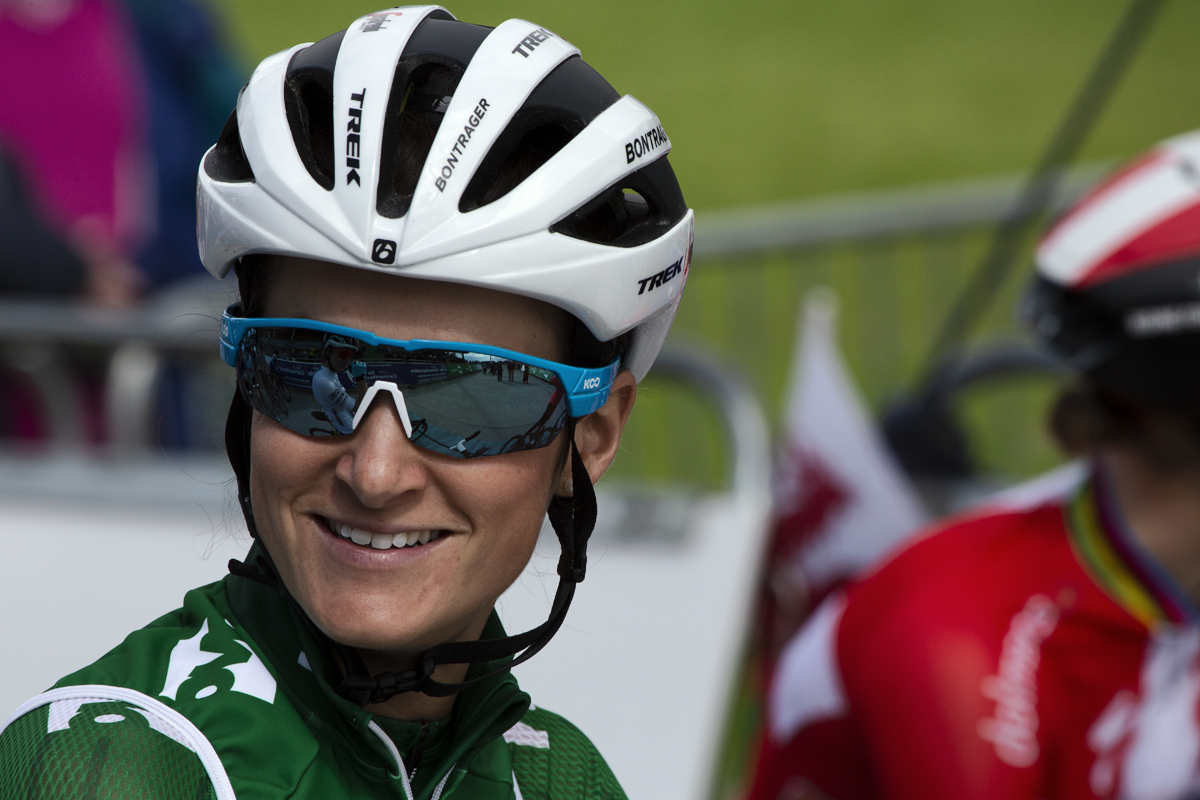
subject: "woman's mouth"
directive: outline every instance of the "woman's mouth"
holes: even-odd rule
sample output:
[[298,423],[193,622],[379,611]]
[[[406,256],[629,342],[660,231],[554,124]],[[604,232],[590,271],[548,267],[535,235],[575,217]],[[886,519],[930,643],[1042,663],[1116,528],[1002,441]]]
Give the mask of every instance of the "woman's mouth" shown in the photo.
[[415,547],[424,545],[439,538],[445,532],[438,530],[426,530],[392,534],[372,532],[356,528],[329,518],[321,518],[329,531],[357,545],[378,550]]

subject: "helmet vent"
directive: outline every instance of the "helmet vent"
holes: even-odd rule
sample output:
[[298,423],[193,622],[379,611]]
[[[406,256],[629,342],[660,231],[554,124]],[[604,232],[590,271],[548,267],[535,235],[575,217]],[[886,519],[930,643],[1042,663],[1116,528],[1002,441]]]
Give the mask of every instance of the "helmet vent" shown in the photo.
[[205,172],[212,180],[224,182],[252,182],[256,179],[243,149],[237,121],[236,107],[225,123],[217,142],[204,158],[203,165]]
[[[529,112],[514,120],[484,160],[468,185],[460,201],[459,210],[464,213],[489,204],[508,194],[570,142],[578,131],[571,131],[563,121],[541,112]],[[518,134],[520,138],[514,144],[510,143]],[[540,121],[546,123],[529,128]]]
[[664,156],[625,178],[574,212],[550,227],[550,231],[595,243],[624,247],[632,247],[648,243],[666,234],[686,215],[687,207],[672,169]]
[[491,28],[456,21],[443,11],[433,11],[413,32],[397,65],[386,112],[381,146],[380,177],[377,190],[376,209],[381,216],[394,219],[404,216],[409,209],[418,179],[446,110],[462,75]]
[[509,193],[564,147],[597,116],[619,99],[619,94],[604,78],[578,56],[572,56],[557,67],[536,87],[489,151],[464,192],[459,207],[460,212],[466,213],[496,201]]
[[330,191],[334,188],[335,178],[334,173],[333,74],[337,56],[345,31],[340,31],[296,53],[289,64],[285,84],[285,110],[298,155],[312,178],[323,188]]
[[398,68],[387,112],[383,137],[381,161],[381,179],[378,186],[376,207],[379,214],[389,218],[399,218],[408,212],[420,173],[462,73],[444,64],[428,63],[414,67],[403,62]]

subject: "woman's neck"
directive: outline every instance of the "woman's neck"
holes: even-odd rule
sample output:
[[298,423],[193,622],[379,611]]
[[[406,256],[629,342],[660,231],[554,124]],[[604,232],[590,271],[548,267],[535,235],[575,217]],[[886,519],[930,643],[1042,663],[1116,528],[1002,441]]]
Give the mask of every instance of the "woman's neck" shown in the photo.
[[[418,692],[406,692],[396,695],[383,703],[367,705],[365,709],[372,713],[397,720],[418,721],[433,721],[446,718],[452,712],[456,696],[434,697]],[[373,675],[382,672],[400,672],[414,668],[419,656],[392,653],[384,651],[366,650],[359,648],[359,652],[363,659],[369,673]],[[457,683],[465,679],[468,669],[467,664],[444,664],[435,667],[432,678],[442,683]],[[479,639],[491,614],[491,607],[482,612],[462,631],[447,641],[474,641]]]
[[1113,447],[1105,450],[1100,456],[1123,514],[1133,536],[1144,549],[1153,556],[1195,604],[1200,605],[1200,465],[1164,470],[1134,449]]
[[[418,692],[408,692],[394,696],[383,703],[366,705],[367,711],[381,716],[399,720],[414,721],[436,721],[448,717],[452,712],[456,695],[445,697],[434,697]],[[462,681],[466,677],[467,665],[442,665],[434,669],[434,679],[444,683],[453,683]],[[371,675],[383,671],[399,671],[380,666],[371,659],[368,653],[362,653]]]

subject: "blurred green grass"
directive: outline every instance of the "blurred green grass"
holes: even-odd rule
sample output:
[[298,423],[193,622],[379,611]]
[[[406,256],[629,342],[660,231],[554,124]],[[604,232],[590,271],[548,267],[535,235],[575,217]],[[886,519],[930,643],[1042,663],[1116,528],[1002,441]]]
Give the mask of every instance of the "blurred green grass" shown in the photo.
[[[747,0],[733,6],[711,2],[577,2],[464,0],[448,6],[460,19],[492,25],[514,16],[533,20],[566,37],[620,92],[634,94],[657,112],[673,141],[671,159],[691,206],[706,210],[1025,170],[1035,161],[1128,5],[1127,0],[1003,0],[991,3],[957,0],[798,2]],[[945,237],[710,261],[696,265],[672,337],[699,341],[740,368],[759,392],[773,425],[780,423],[799,303],[813,285],[832,285],[842,298],[841,345],[870,405],[878,410],[912,382],[938,323],[987,244],[989,231],[976,230]],[[1126,158],[1166,137],[1200,125],[1200,52],[1192,41],[1200,26],[1200,3],[1177,0],[1166,7],[1079,157],[1082,162]],[[721,435],[708,409],[676,384],[651,380],[645,384],[613,474],[627,479],[711,485],[720,480]],[[1026,476],[1052,465],[1058,457],[1043,432],[1042,418],[1053,389],[1043,380],[974,389],[957,404],[984,472]],[[302,0],[211,0],[226,11],[233,38],[250,64],[273,52],[338,31],[379,5],[368,0],[333,3]],[[1018,275],[999,294],[983,327],[988,337],[1009,338],[1019,333],[1012,310],[1022,282]]]
[[[991,232],[983,227],[863,243],[846,243],[793,252],[706,261],[694,268],[670,338],[698,344],[733,367],[756,389],[774,430],[783,427],[798,311],[808,293],[817,287],[833,288],[839,299],[839,346],[867,403],[878,412],[913,387],[939,324],[967,278],[967,266],[976,264],[990,240]],[[721,482],[723,436],[693,392],[669,381],[656,380],[653,372],[640,388],[636,412],[631,418],[613,474],[623,479],[713,487]],[[985,381],[956,397],[954,405],[981,474],[1007,479],[1033,475],[1057,464],[1061,457],[1048,439],[1043,421],[1059,380],[1043,377]],[[1012,311],[1025,281],[1018,276],[1003,287],[983,325],[982,341],[1013,341],[1023,336],[1023,327]]]
[[[581,2],[458,0],[447,7],[461,19],[492,26],[512,16],[533,20],[564,36],[623,93],[633,94],[656,111],[673,141],[672,160],[691,205],[702,210],[959,177],[1021,171],[1032,163],[1127,5],[1126,0],[998,0],[910,0],[906,2],[749,0],[732,5],[704,0]],[[1200,124],[1200,56],[1193,39],[1200,26],[1200,3],[1181,0],[1168,4],[1082,157],[1086,160],[1127,156],[1164,137]],[[371,0],[211,0],[226,13],[233,37],[249,63],[299,42],[312,41],[346,27],[355,17],[381,7]]]

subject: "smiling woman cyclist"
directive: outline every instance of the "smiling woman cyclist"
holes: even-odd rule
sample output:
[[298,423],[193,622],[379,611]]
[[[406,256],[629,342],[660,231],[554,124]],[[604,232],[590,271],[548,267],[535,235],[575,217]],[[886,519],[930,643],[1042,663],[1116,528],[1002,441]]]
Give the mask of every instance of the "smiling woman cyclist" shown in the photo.
[[[365,16],[326,39],[269,57],[257,68],[199,173],[198,228],[202,260],[215,276],[236,269],[241,298],[222,317],[221,354],[239,378],[227,423],[226,444],[253,547],[222,582],[188,592],[182,608],[135,632],[109,654],[23,706],[0,736],[0,796],[29,798],[623,798],[614,776],[585,736],[560,717],[532,705],[508,670],[544,647],[562,623],[586,564],[586,544],[597,514],[591,485],[611,463],[637,390],[670,328],[686,278],[693,222],[666,156],[670,145],[655,115],[631,96],[621,96],[560,37],[531,23],[513,19],[493,29],[460,22],[438,7],[403,7]],[[525,568],[547,514],[562,546],[559,587],[545,624],[507,637],[492,607]]]

